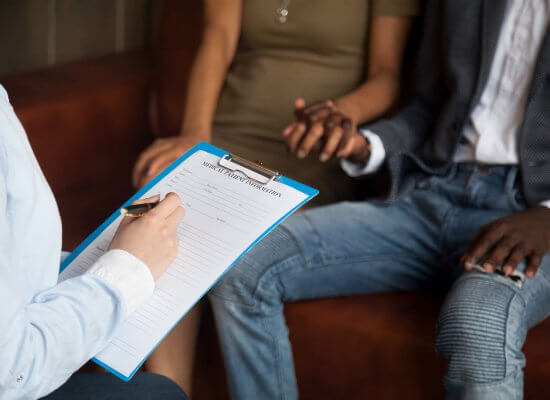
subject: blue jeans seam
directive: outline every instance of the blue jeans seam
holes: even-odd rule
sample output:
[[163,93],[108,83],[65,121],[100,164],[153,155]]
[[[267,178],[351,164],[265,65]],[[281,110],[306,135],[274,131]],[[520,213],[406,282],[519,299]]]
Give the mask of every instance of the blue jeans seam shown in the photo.
[[[505,339],[504,342],[504,347],[505,361],[504,359],[505,378],[512,375],[510,370],[509,372],[509,360],[511,356],[508,351],[508,344],[512,342],[510,337],[512,333],[510,332],[511,328],[509,322],[511,309],[513,304],[516,299],[518,299],[522,302],[523,309],[527,306],[525,301],[521,295],[517,292],[516,292],[509,301],[507,311]],[[526,324],[525,318],[525,314],[523,314],[521,323]]]
[[508,281],[509,278],[505,278],[495,274],[491,274],[475,271],[466,273],[462,279],[483,279],[483,277],[488,276],[492,279],[501,284],[505,287],[513,291],[518,297],[522,302],[525,307],[527,306],[527,301],[524,296],[521,289],[516,286],[512,281]]
[[[335,266],[344,262],[357,263],[381,260],[385,260],[389,257],[396,258],[402,257],[408,259],[411,257],[404,253],[402,254],[395,254],[380,256],[366,256],[354,258],[348,257],[350,258],[345,257],[329,260],[323,259],[322,263],[310,263],[307,268],[312,269],[316,269]],[[294,258],[299,257],[304,258],[300,255],[295,255],[277,263],[279,264],[276,268],[270,268],[261,275],[256,286],[253,291],[254,302],[256,302],[258,296],[257,294],[262,281],[266,278],[267,274],[270,276],[278,274],[286,270],[286,264],[295,265]],[[246,307],[252,310],[256,310],[259,309],[258,304],[246,304],[231,298],[226,297],[219,294],[215,291],[211,291],[208,297],[214,297],[223,301],[226,302]],[[296,268],[295,272],[299,272],[300,268]],[[265,288],[269,290],[272,286]]]
[[455,215],[456,215],[457,210],[456,210],[451,206],[449,206],[449,208],[445,213],[442,219],[444,222],[441,230],[441,234],[439,238],[439,242],[438,247],[440,250],[441,254],[447,254],[448,252],[445,245],[445,240],[447,231],[450,225],[451,218]]
[[[477,383],[468,383],[468,385],[473,386],[475,386],[481,389],[486,389],[491,387],[500,385],[505,381],[511,378],[512,376],[513,375],[508,375],[499,380],[493,382]],[[445,386],[450,385],[448,384],[459,386],[464,386],[464,382],[457,381],[457,380],[446,377],[445,376],[444,381]]]
[[[284,380],[282,374],[281,368],[279,366],[281,358],[280,356],[279,347],[277,344],[277,340],[276,336],[272,332],[274,331],[267,326],[267,322],[268,318],[261,318],[262,324],[264,329],[268,334],[271,337],[272,345],[274,349],[275,358],[274,356],[276,374],[277,376],[277,387],[282,389]],[[284,391],[285,390],[281,390],[280,395],[281,393],[281,400],[285,400]]]
[[[390,254],[392,255],[376,256],[370,256],[354,258],[343,258],[341,259],[328,261],[324,257],[321,263],[311,263],[306,267],[311,270],[332,267],[344,262],[349,263],[364,263],[380,259],[385,260],[389,257],[396,258],[403,257],[407,259],[411,258],[405,254]],[[264,273],[258,280],[258,283],[253,292],[255,303],[259,297],[258,294],[262,281],[271,277],[287,271],[287,268],[296,264],[287,262],[298,256],[294,256],[291,258],[286,259],[276,268],[271,268]],[[275,279],[271,285],[261,289],[262,290],[271,290],[273,286],[278,282]],[[302,268],[307,268],[303,266],[300,268],[295,268],[289,273],[291,274],[301,272]],[[252,307],[264,311],[261,304],[256,304]],[[227,301],[235,303],[232,299]]]
[[[322,239],[321,235],[309,217],[307,213],[303,213],[302,216],[304,220],[306,220],[308,224],[314,233],[318,240],[320,247],[324,250],[323,255],[326,251],[326,246]],[[291,237],[294,242],[301,253],[305,263],[307,264],[310,262],[304,255],[305,251],[301,247],[299,242],[293,233],[288,228],[284,227],[284,228]]]

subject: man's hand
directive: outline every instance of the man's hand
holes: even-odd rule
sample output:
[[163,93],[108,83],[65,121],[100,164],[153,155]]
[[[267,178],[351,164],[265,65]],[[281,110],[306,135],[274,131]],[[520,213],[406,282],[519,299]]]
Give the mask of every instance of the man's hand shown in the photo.
[[304,99],[298,98],[295,103],[295,113],[297,121],[285,128],[283,134],[287,139],[289,150],[297,153],[298,158],[305,158],[313,150],[320,152],[320,161],[326,162],[334,155],[339,158],[346,158],[358,163],[367,161],[370,154],[370,146],[367,140],[356,131],[356,123],[337,108],[333,102],[329,100],[313,104],[306,107]]
[[178,136],[158,139],[150,146],[140,154],[134,166],[132,178],[134,187],[140,188],[146,184],[168,166],[201,140],[203,140],[201,136],[195,135],[182,135]]
[[513,272],[521,261],[526,260],[527,264],[525,273],[528,278],[534,277],[544,256],[550,249],[550,209],[542,206],[536,206],[525,211],[507,216],[484,227],[477,236],[469,250],[463,255],[462,260],[467,270],[471,270],[472,266],[487,255],[486,259],[483,263],[483,267],[489,272],[493,272],[502,262],[504,274],[508,275]]

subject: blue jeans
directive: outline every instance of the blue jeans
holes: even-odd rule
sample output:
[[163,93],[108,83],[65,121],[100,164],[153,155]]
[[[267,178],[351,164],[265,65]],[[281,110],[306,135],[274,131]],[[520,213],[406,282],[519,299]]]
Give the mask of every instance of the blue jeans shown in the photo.
[[513,167],[483,167],[472,164],[457,164],[443,177],[427,177],[419,183],[416,189],[391,205],[368,202],[342,203],[310,210],[290,218],[248,253],[219,283],[210,294],[229,379],[233,399],[296,399],[298,395],[288,332],[283,313],[283,302],[337,296],[398,291],[449,290],[438,324],[437,349],[448,362],[445,384],[448,399],[520,399],[523,395],[523,370],[525,359],[521,350],[528,329],[550,315],[550,259],[545,258],[535,278],[526,281],[520,290],[509,278],[477,272],[464,273],[459,259],[481,227],[499,218],[527,208],[517,185],[517,169]]

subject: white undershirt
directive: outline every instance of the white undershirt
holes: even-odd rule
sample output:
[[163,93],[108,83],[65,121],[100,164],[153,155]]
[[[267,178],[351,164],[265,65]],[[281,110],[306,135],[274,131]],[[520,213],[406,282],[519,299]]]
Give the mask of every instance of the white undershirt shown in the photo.
[[[467,124],[462,133],[463,139],[457,148],[454,158],[454,162],[463,162],[474,161],[487,164],[518,164],[518,151],[517,147],[519,130],[524,117],[526,102],[538,56],[550,17],[550,0],[508,0],[506,14],[499,37],[488,80],[478,103],[474,108]],[[342,159],[341,166],[349,176],[360,176],[378,171],[385,160],[386,153],[382,142],[376,133],[366,129],[360,132],[371,142],[371,155],[366,166],[352,163]],[[543,203],[550,206],[550,202]]]
[[474,109],[462,134],[467,142],[458,146],[454,159],[456,162],[473,161],[489,164],[518,164],[517,144],[520,127],[524,117],[526,102],[538,55],[546,30],[549,19],[549,1],[534,0],[508,1],[507,16],[502,27],[489,77],[479,102]]

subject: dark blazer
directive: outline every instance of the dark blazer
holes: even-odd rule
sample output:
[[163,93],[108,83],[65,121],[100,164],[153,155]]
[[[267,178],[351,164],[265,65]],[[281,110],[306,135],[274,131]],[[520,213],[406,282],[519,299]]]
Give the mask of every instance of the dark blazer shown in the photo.
[[[386,162],[392,177],[391,201],[402,193],[413,188],[421,170],[430,174],[443,174],[452,162],[453,155],[462,131],[486,84],[504,16],[507,0],[430,0],[426,6],[423,40],[419,54],[416,78],[416,90],[411,102],[393,117],[373,123],[367,127],[380,136],[387,154]],[[518,147],[520,176],[523,193],[530,206],[550,198],[550,38],[546,32],[537,61],[533,79],[529,90],[524,120],[519,133]]]

